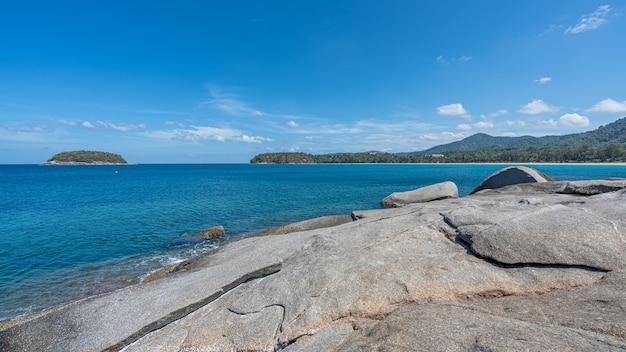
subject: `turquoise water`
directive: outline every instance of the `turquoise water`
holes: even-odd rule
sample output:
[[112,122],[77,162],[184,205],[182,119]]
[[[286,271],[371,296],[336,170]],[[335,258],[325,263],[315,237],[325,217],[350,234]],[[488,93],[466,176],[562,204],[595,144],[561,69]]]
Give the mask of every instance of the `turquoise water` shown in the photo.
[[[260,165],[229,164],[225,165],[157,165],[48,167],[33,165],[0,165],[0,320],[31,313],[92,294],[121,287],[160,267],[177,262],[214,249],[226,241],[203,240],[193,234],[209,227],[223,225],[230,241],[262,229],[325,215],[348,214],[353,210],[380,208],[379,201],[394,191],[404,191],[444,181],[453,181],[458,185],[461,196],[469,194],[484,178],[504,165],[449,165],[443,164],[421,165]],[[540,165],[534,167],[558,180],[595,179],[609,177],[626,177],[626,166]]]

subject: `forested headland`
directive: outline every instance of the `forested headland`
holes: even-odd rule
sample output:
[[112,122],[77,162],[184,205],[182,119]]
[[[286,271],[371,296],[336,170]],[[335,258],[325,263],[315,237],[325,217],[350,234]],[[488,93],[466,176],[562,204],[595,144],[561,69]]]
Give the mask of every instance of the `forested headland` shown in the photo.
[[266,153],[257,155],[251,159],[250,163],[295,164],[318,163],[601,163],[626,162],[626,117],[592,131],[568,135],[537,137],[530,136],[514,137],[495,137],[484,134],[475,134],[460,141],[438,146],[420,152],[392,153],[374,151],[357,153],[310,154],[299,152]]

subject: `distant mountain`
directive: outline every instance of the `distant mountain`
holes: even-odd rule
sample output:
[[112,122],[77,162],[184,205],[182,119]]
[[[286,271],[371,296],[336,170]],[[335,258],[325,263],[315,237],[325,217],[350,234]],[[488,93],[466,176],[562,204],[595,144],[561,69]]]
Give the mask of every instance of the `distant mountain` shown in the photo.
[[602,126],[595,130],[586,132],[559,136],[553,136],[535,137],[531,136],[511,137],[496,137],[481,133],[475,134],[459,141],[433,147],[423,151],[408,153],[399,153],[399,155],[420,155],[441,154],[449,152],[465,152],[486,149],[494,151],[501,151],[522,149],[525,150],[532,146],[539,148],[550,145],[557,147],[563,147],[581,143],[587,143],[593,146],[598,146],[605,143],[613,142],[626,143],[626,117],[624,117],[604,126]]

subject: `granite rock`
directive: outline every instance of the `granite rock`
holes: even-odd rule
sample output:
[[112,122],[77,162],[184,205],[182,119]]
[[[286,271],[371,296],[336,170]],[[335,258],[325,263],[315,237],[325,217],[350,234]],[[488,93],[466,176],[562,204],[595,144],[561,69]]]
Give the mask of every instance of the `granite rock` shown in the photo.
[[458,188],[453,182],[448,181],[439,183],[405,192],[395,192],[385,198],[381,201],[381,205],[387,208],[395,208],[404,206],[413,203],[421,203],[444,199],[458,198]]
[[478,186],[471,192],[473,194],[485,189],[494,189],[516,184],[527,183],[532,183],[553,181],[555,180],[535,169],[523,166],[511,166],[497,171],[489,176]]

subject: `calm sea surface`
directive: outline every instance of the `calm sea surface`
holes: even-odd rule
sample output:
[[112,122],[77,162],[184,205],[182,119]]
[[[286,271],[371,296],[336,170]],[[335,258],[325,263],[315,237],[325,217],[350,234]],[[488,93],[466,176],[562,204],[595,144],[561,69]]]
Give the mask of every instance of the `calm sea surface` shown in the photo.
[[[461,196],[467,195],[486,177],[505,165],[413,165],[284,165],[210,164],[206,165],[159,165],[46,167],[35,165],[0,165],[0,320],[32,313],[92,294],[120,287],[158,268],[210,251],[225,242],[201,239],[194,235],[210,226],[224,225],[228,239],[233,240],[262,229],[325,215],[348,214],[353,210],[380,208],[379,202],[392,192],[409,190],[443,181],[453,181],[458,185]],[[548,165],[534,165],[534,167],[558,180],[596,179],[610,177],[626,177],[626,166]]]

